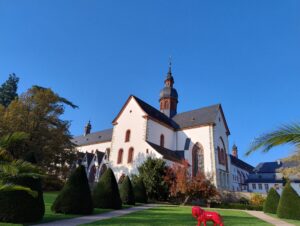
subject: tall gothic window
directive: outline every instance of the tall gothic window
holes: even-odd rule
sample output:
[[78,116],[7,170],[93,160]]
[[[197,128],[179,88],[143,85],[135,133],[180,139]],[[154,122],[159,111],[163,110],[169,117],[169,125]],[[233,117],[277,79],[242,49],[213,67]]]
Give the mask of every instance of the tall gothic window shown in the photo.
[[106,151],[107,160],[109,161],[110,157],[110,148],[107,148]]
[[164,147],[165,139],[164,140],[164,136],[165,135],[161,134],[160,139],[160,146],[163,147]]
[[204,151],[202,145],[198,143],[196,143],[193,148],[192,151],[192,175],[195,176],[200,172],[204,173]]
[[118,153],[118,155],[117,164],[121,164],[123,159],[123,149],[120,149]]
[[129,130],[127,130],[126,133],[125,138],[125,142],[129,142],[130,140],[131,131]]
[[134,149],[131,147],[128,152],[128,161],[126,162],[131,163],[133,162]]

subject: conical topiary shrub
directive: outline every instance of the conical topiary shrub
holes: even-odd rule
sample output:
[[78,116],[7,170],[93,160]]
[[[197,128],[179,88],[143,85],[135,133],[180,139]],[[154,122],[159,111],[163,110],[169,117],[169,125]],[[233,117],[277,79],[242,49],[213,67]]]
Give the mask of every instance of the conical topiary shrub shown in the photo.
[[96,185],[94,189],[93,194],[94,207],[99,208],[117,209],[121,209],[122,208],[122,204],[119,191],[117,182],[113,172],[109,167],[100,178],[99,182]]
[[54,212],[58,213],[71,214],[91,214],[93,211],[93,206],[91,194],[89,185],[84,166],[79,166],[71,175],[69,179],[56,199],[51,208]]
[[127,176],[126,176],[123,181],[121,185],[120,186],[120,196],[123,203],[124,204],[131,205],[135,205],[135,198],[133,189],[132,184],[129,177]]
[[147,203],[148,199],[145,186],[143,181],[142,178],[138,178],[134,184],[133,185],[135,200],[138,203]]
[[284,188],[278,205],[277,213],[278,217],[283,218],[291,219],[300,220],[300,198],[296,192],[292,187],[290,183],[287,183]]
[[280,198],[280,196],[274,188],[271,188],[268,193],[267,197],[264,203],[263,210],[266,213],[272,213],[276,214],[278,205]]

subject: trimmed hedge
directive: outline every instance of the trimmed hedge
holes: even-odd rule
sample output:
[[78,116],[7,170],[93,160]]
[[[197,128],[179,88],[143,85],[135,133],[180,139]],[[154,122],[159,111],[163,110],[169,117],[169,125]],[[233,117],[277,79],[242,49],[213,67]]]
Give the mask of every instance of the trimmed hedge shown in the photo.
[[71,214],[91,214],[93,211],[93,204],[89,185],[84,166],[80,166],[71,174],[69,179],[60,193],[57,197],[53,204],[51,208],[54,212],[58,213]]
[[53,175],[47,175],[43,178],[42,183],[43,192],[44,191],[60,191],[64,187],[64,183],[63,180],[59,179],[57,176]]
[[263,210],[266,213],[272,213],[276,214],[280,198],[280,196],[274,188],[271,188],[268,193],[266,200],[264,203]]
[[139,178],[135,181],[137,182],[133,184],[134,195],[135,197],[135,201],[139,203],[147,203],[148,199],[145,186],[143,181],[142,178]]
[[284,188],[278,205],[277,212],[278,217],[283,218],[291,219],[300,220],[300,198],[296,192],[292,187],[290,183],[287,183]]
[[132,184],[129,177],[127,176],[126,176],[123,181],[121,185],[120,186],[120,196],[123,203],[124,204],[131,205],[135,205],[135,198],[133,189]]
[[117,182],[113,172],[109,167],[101,177],[99,181],[96,185],[94,189],[93,194],[94,207],[99,208],[117,209],[121,209],[122,207],[122,202],[121,200]]
[[213,208],[230,209],[236,209],[247,210],[251,210],[262,211],[263,210],[263,206],[252,205],[237,203],[211,203],[211,207]]
[[34,197],[24,191],[0,191],[0,222],[22,223],[31,222],[35,222],[39,221],[43,218],[45,211],[45,207],[43,198],[43,194],[41,184],[41,178],[23,177],[19,178],[10,178],[9,181],[5,181],[5,183],[11,183],[23,186],[28,187],[32,190],[37,192],[39,196]]

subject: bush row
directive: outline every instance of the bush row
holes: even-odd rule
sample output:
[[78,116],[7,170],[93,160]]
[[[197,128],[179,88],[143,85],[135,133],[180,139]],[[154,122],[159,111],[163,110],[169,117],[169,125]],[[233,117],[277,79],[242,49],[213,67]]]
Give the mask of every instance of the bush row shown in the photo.
[[259,205],[254,205],[238,203],[212,203],[211,206],[213,208],[231,209],[235,209],[248,210],[254,210],[261,211],[263,210],[263,206]]
[[133,186],[128,176],[124,180],[119,189],[116,179],[112,170],[108,168],[101,177],[99,181],[91,193],[84,166],[79,166],[72,174],[53,204],[51,208],[54,212],[68,214],[90,214],[93,212],[93,208],[118,209],[122,209],[122,204],[134,205],[135,201],[143,203],[147,202],[147,197],[145,187],[142,181],[140,181]]
[[296,191],[293,189],[290,183],[287,183],[284,188],[280,197],[276,190],[272,188],[268,193],[268,195],[266,201],[264,205],[264,212],[269,213],[276,213],[278,217],[283,218],[291,219],[300,220],[300,198]]

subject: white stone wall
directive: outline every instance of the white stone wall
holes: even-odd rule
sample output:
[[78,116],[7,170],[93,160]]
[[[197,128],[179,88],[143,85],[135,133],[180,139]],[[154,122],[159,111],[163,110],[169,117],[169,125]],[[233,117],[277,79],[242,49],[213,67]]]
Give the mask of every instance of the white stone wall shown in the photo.
[[103,143],[98,143],[89,145],[81,146],[76,147],[76,149],[80,152],[85,152],[83,153],[87,152],[91,153],[96,151],[97,150],[101,152],[105,152],[107,148],[110,148],[111,146],[111,142],[101,142]]
[[147,133],[146,137],[147,141],[160,145],[160,138],[162,133],[164,136],[164,147],[171,150],[176,150],[176,133],[174,130],[167,127],[161,124],[150,119],[147,122]]
[[[230,175],[231,166],[230,162],[229,151],[229,146],[228,135],[226,134],[227,130],[226,129],[224,120],[220,111],[219,112],[216,119],[214,129],[214,138],[213,136],[214,144],[214,152],[213,150],[214,161],[216,172],[215,182],[216,182],[218,188],[225,189],[230,189],[232,183]],[[228,171],[226,170],[226,166],[219,164],[217,146],[218,148],[218,146],[225,149],[227,156]]]
[[[132,96],[122,113],[117,120],[117,124],[114,125],[113,132],[111,150],[110,164],[115,174],[117,179],[123,174],[128,175],[137,173],[137,167],[146,159],[147,155],[146,151],[149,147],[145,141],[146,137],[147,122],[147,118],[142,117],[146,115]],[[128,157],[128,151],[132,146],[134,149],[133,163],[127,163]],[[117,164],[118,153],[121,148],[123,149],[123,159],[122,164]],[[128,128],[131,132],[130,141],[125,143],[125,135]]]
[[210,134],[210,126],[202,126],[204,127],[200,127],[182,130],[177,132],[177,149],[180,150],[184,150],[185,143],[187,138],[190,138],[191,140],[188,150],[185,150],[185,158],[192,166],[192,151],[193,147],[197,142],[203,147],[204,155],[204,167],[205,173],[212,173],[211,154],[211,142],[209,134]]

